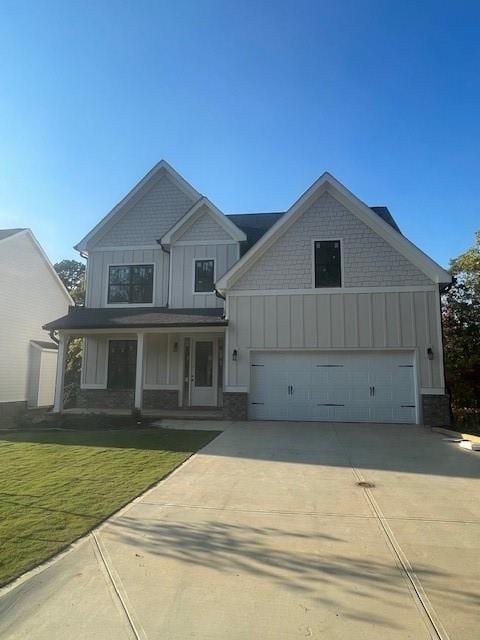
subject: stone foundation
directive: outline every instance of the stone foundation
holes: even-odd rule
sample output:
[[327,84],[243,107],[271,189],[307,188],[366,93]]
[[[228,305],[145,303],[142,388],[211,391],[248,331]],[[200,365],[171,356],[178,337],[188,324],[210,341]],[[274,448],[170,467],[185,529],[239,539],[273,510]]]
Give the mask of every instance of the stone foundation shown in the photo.
[[15,402],[4,402],[0,403],[0,428],[10,428],[16,426],[16,420],[19,416],[24,414],[27,410],[27,401],[17,401]]
[[243,421],[248,419],[248,394],[239,392],[223,392],[223,410],[225,418],[230,420]]
[[148,410],[149,409],[179,409],[179,390],[159,389],[147,389],[143,391],[143,408]]
[[134,405],[134,389],[80,389],[77,394],[76,403],[77,408],[96,409],[132,409]]
[[427,426],[451,426],[450,398],[447,394],[443,395],[421,395],[422,403],[423,423]]

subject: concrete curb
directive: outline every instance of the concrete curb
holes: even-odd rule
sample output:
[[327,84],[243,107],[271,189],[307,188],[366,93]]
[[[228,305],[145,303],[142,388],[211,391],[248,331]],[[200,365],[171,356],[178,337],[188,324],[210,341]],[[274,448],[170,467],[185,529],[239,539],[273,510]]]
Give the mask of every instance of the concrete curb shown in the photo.
[[480,436],[478,436],[466,433],[458,432],[454,430],[449,429],[440,427],[432,427],[431,429],[432,431],[444,434],[464,440],[468,440],[475,443],[480,443]]

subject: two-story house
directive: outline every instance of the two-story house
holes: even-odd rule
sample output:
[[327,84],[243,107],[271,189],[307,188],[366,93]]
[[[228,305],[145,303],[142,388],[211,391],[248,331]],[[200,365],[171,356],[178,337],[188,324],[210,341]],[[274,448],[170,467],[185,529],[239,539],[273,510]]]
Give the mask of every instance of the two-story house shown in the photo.
[[124,199],[75,246],[87,260],[86,305],[45,326],[60,337],[56,410],[62,410],[65,337],[73,335],[85,338],[79,407],[158,409],[190,407],[222,407],[227,418],[244,419],[421,423],[449,423],[449,404],[444,381],[440,297],[441,289],[450,282],[450,275],[403,236],[386,207],[368,207],[326,172],[284,213],[225,215],[189,184],[163,160],[144,177]]

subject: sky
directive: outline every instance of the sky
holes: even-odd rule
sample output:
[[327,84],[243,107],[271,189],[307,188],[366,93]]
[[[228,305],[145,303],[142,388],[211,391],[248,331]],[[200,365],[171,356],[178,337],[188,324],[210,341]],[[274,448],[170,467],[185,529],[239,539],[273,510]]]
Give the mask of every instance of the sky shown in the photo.
[[480,223],[480,10],[479,2],[315,1],[145,1],[90,0],[61,2],[0,0],[0,227],[31,227],[52,260],[78,257],[73,246],[163,157],[225,213],[286,210],[326,169],[368,205],[388,205],[404,234],[443,266],[471,246]]

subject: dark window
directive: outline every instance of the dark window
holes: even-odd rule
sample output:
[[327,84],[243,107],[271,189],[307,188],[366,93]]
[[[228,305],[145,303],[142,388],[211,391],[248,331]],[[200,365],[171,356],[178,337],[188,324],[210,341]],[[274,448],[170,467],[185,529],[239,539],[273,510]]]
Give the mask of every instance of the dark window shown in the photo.
[[108,376],[107,387],[110,389],[132,389],[135,387],[137,343],[135,340],[109,340],[108,368]]
[[195,279],[194,292],[213,292],[214,288],[214,260],[195,260]]
[[109,266],[109,273],[108,303],[135,303],[139,304],[144,303],[151,303],[153,300],[153,265],[126,265],[122,266]]
[[321,241],[315,241],[314,246],[315,272],[315,288],[328,287],[342,287],[341,264],[341,248],[340,241],[336,240],[323,240]]

